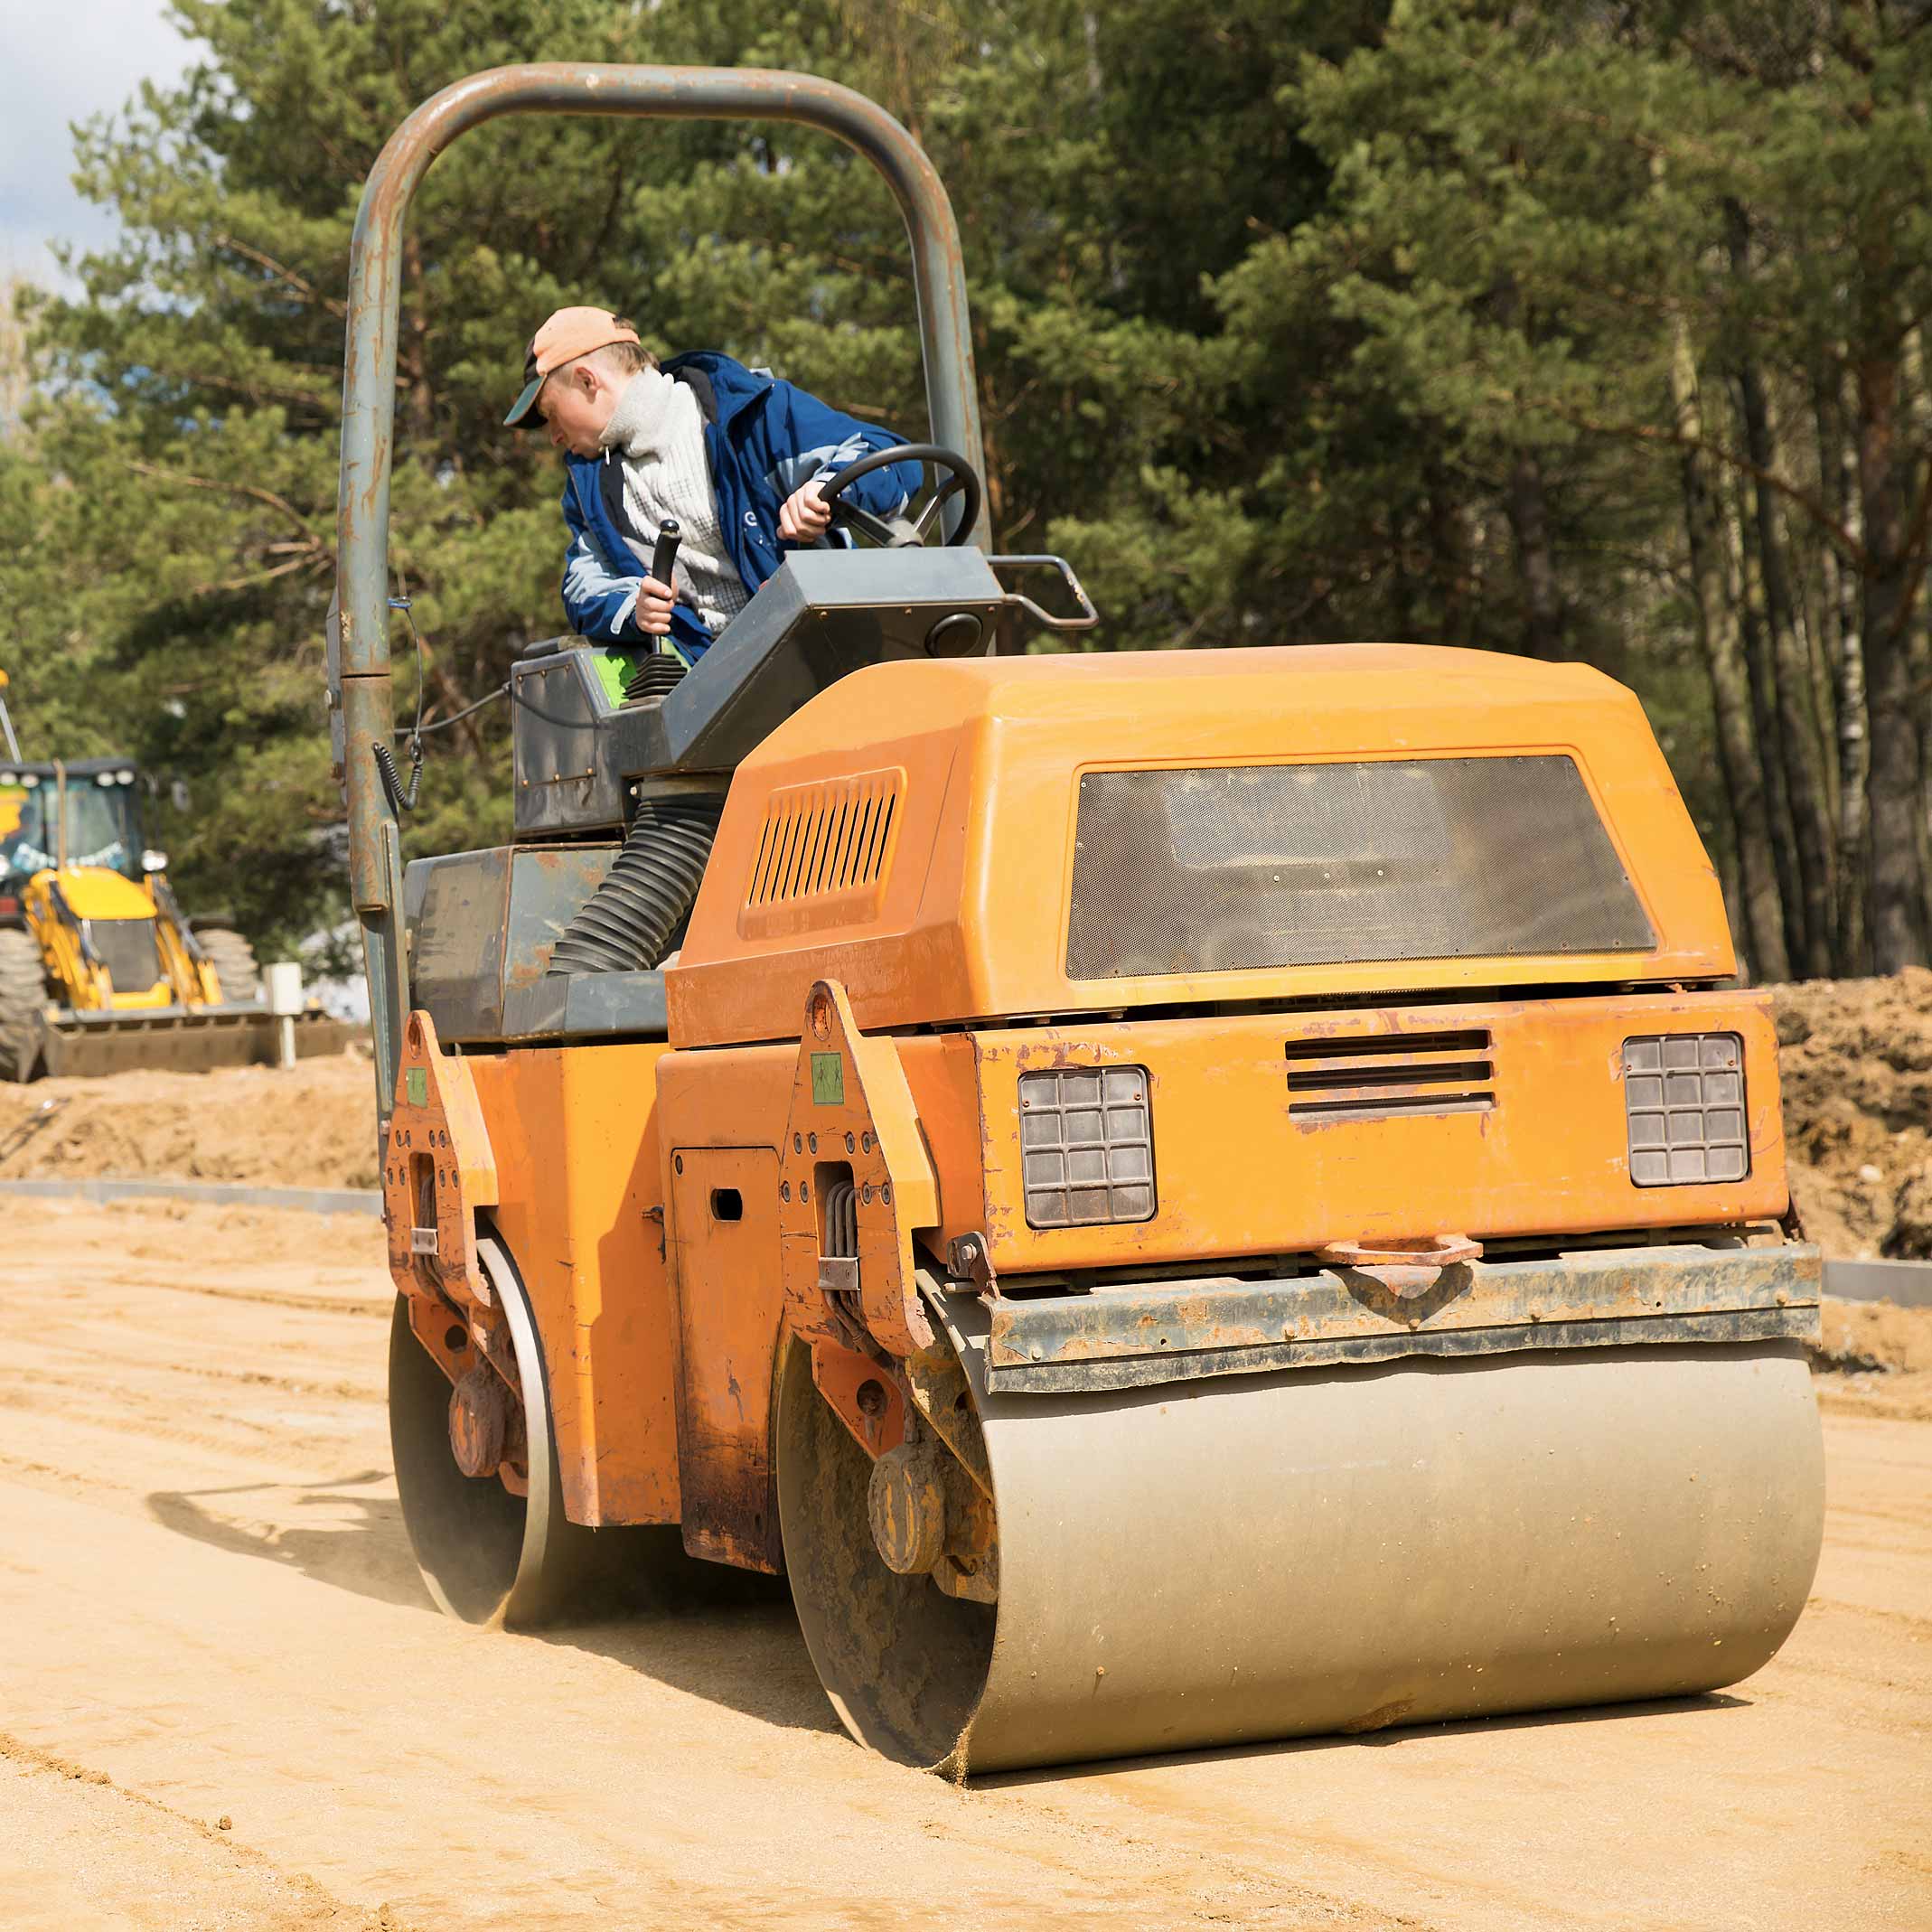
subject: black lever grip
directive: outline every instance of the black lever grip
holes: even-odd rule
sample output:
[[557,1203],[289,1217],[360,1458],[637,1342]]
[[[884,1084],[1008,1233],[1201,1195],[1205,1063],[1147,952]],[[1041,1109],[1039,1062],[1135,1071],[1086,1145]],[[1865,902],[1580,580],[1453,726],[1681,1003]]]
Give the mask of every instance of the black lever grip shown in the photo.
[[652,553],[650,575],[668,589],[674,589],[672,575],[681,538],[681,527],[677,520],[668,518],[661,521]]

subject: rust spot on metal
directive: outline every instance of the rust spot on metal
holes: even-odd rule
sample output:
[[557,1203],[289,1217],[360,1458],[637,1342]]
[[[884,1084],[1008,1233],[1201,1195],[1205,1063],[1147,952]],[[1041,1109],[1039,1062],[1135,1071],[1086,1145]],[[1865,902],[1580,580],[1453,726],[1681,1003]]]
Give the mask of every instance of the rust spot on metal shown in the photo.
[[1467,1261],[1414,1271],[1420,1281],[1389,1280],[1395,1269],[1331,1268],[1309,1274],[1250,1280],[1232,1277],[1110,1285],[1084,1293],[1003,1300],[993,1308],[989,1359],[994,1375],[1047,1364],[1067,1368],[1172,1357],[1178,1366],[1148,1371],[1157,1379],[1191,1373],[1239,1373],[1242,1351],[1273,1350],[1256,1367],[1279,1368],[1281,1344],[1308,1345],[1331,1351],[1421,1331],[1496,1336],[1552,1323],[1590,1323],[1607,1329],[1632,1321],[1747,1325],[1767,1309],[1796,1316],[1779,1329],[1795,1333],[1815,1316],[1820,1267],[1815,1248],[1782,1245],[1748,1249],[1654,1248],[1602,1251],[1533,1262]]
[[708,1440],[702,1437],[689,1446],[694,1452],[681,1461],[682,1541],[689,1553],[770,1574],[778,1574],[783,1565],[778,1530],[774,1476],[768,1455],[748,1452],[737,1438]]
[[1356,1735],[1385,1729],[1402,1722],[1417,1706],[1414,1697],[1406,1697],[1378,1706],[1359,1717],[1339,1724],[1335,1729],[1342,1735]]

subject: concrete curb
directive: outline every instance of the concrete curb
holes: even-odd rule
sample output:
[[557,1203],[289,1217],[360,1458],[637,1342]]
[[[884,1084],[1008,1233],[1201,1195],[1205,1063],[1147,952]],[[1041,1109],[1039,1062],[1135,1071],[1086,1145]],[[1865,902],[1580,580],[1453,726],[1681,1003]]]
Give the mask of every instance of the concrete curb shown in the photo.
[[[0,1196],[88,1200],[98,1204],[131,1199],[175,1199],[205,1204],[304,1211],[324,1215],[352,1214],[380,1217],[383,1201],[380,1190],[313,1189],[157,1178],[0,1178]],[[1826,1260],[1823,1264],[1823,1292],[1836,1299],[1868,1301],[1887,1300],[1899,1306],[1932,1307],[1932,1261]]]
[[352,1214],[380,1216],[383,1198],[378,1190],[293,1188],[155,1178],[0,1178],[0,1196],[87,1200],[98,1204],[131,1199],[174,1199],[212,1205],[300,1210],[325,1215]]
[[1932,1262],[1889,1260],[1869,1261],[1825,1261],[1823,1269],[1824,1293],[1841,1299],[1865,1301],[1887,1300],[1899,1306],[1932,1307]]

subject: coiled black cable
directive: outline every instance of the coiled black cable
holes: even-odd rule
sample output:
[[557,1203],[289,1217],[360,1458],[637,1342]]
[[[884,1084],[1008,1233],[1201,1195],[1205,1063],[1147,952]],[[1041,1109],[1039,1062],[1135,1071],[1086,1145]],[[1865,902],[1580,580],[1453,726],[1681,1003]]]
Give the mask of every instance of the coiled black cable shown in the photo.
[[549,974],[646,971],[657,966],[680,936],[699,888],[724,803],[722,796],[684,794],[647,800],[641,803],[619,854],[606,876],[557,942],[548,971]]
[[409,744],[412,763],[410,777],[407,788],[402,784],[392,748],[380,741],[372,743],[373,755],[393,814],[399,816],[415,811],[425,762],[419,734],[411,734]]

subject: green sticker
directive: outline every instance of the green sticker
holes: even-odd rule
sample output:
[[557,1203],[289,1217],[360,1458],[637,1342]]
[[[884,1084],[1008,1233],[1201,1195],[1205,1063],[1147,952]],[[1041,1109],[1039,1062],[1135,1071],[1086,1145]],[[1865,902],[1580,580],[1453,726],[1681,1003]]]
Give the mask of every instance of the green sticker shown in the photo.
[[842,1055],[837,1052],[814,1052],[811,1055],[812,1098],[816,1104],[842,1104],[844,1100],[843,1067]]
[[417,1107],[427,1106],[427,1069],[421,1066],[411,1066],[406,1069],[406,1087],[408,1104]]

